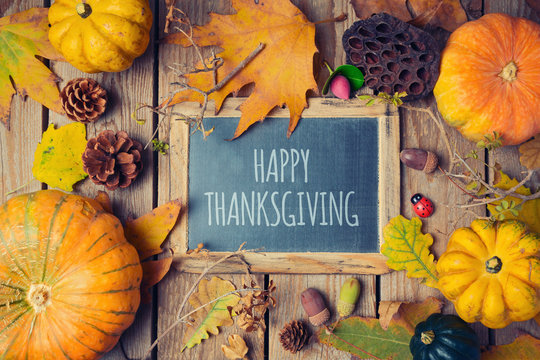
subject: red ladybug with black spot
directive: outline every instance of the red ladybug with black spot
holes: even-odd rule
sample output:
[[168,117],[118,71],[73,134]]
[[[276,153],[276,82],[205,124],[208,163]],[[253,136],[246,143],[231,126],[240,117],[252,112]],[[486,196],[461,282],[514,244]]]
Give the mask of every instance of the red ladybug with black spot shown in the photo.
[[434,209],[433,203],[429,199],[425,197],[421,194],[417,193],[412,196],[411,201],[414,210],[417,215],[424,218],[429,216],[433,213]]

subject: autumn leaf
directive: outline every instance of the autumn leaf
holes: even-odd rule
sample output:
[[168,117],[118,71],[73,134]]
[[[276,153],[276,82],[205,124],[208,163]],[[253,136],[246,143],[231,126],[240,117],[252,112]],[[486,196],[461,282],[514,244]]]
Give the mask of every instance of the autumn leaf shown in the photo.
[[[234,286],[230,281],[223,280],[217,277],[214,277],[209,281],[203,278],[199,284],[198,291],[190,296],[189,301],[192,306],[196,309],[206,304],[204,308],[194,313],[195,320],[193,325],[186,328],[184,336],[184,345],[181,351],[187,348],[191,348],[198,344],[204,339],[208,339],[210,334],[217,335],[219,332],[219,326],[231,326],[233,323],[228,307],[234,307],[238,302],[240,298],[236,293],[225,295],[236,290]],[[210,302],[219,298],[220,299],[211,303]]]
[[429,24],[441,27],[449,31],[453,31],[462,24],[467,21],[467,16],[459,0],[408,0],[412,13],[407,6],[407,0],[384,0],[380,1],[364,0],[351,0],[354,9],[356,14],[361,20],[369,17],[374,13],[385,12],[406,22],[416,19],[415,21],[421,25],[425,25],[429,19]]
[[[493,202],[487,205],[488,210],[493,214],[499,214],[503,213],[505,219],[516,219],[525,223],[532,230],[540,234],[540,199],[535,199],[524,201],[516,197],[506,196],[505,198]],[[494,186],[497,188],[504,190],[508,190],[516,186],[519,182],[515,179],[511,179],[508,175],[501,171],[499,171],[500,179]],[[518,207],[516,216],[512,211],[504,209],[498,208],[498,206],[502,206],[503,200],[508,204],[514,203]],[[524,195],[531,195],[531,190],[524,186],[522,186],[515,190],[516,193]]]
[[149,291],[149,289],[163,279],[163,278],[168,272],[171,266],[173,258],[171,257],[167,257],[157,260],[145,261],[141,263],[143,272],[142,280],[140,285],[142,298],[143,303],[151,303],[151,294]]
[[50,124],[47,130],[43,133],[41,141],[37,146],[35,151],[32,172],[35,178],[40,181],[45,183],[51,187],[59,188],[66,191],[72,191],[75,183],[85,178],[87,175],[83,169],[82,156],[86,146],[86,129],[84,124],[80,123],[71,123],[56,129],[54,125]]
[[181,207],[180,201],[174,200],[158,207],[154,209],[149,213],[134,220],[128,220],[123,228],[127,239],[137,250],[141,259],[142,260],[162,252],[161,246],[167,236],[174,226],[180,213]]
[[363,358],[367,355],[356,348],[362,349],[382,359],[403,360],[411,360],[409,344],[411,338],[414,333],[414,329],[419,322],[423,321],[431,314],[440,312],[442,302],[434,298],[428,298],[422,303],[401,304],[391,318],[386,331],[377,318],[366,318],[355,316],[339,321],[333,330],[333,334],[329,334],[326,329],[319,330],[317,334],[320,342]]
[[522,334],[516,338],[516,340],[510,344],[504,345],[490,346],[489,349],[481,354],[481,360],[497,360],[520,359],[540,359],[540,340],[528,334]]
[[523,144],[519,147],[520,157],[520,163],[527,168],[531,170],[540,169],[540,136],[536,136],[535,138]]
[[232,334],[234,335],[229,335],[228,339],[229,345],[222,345],[221,348],[226,358],[231,360],[242,359],[248,359],[245,356],[249,350],[245,342],[241,336],[236,334]]
[[[289,137],[296,127],[302,112],[307,107],[306,92],[310,90],[317,91],[317,85],[313,75],[313,57],[317,50],[315,43],[315,25],[309,22],[303,13],[288,0],[261,1],[257,2],[250,0],[232,0],[232,5],[237,12],[232,15],[223,15],[211,13],[211,21],[204,26],[195,28],[193,32],[194,42],[199,46],[217,45],[225,50],[217,55],[224,60],[223,65],[217,71],[217,79],[223,79],[261,43],[266,47],[222,88],[210,94],[209,99],[215,101],[217,112],[229,94],[237,92],[245,85],[255,83],[253,91],[240,107],[242,114],[233,138],[237,138],[253,124],[264,119],[272,109],[285,104],[290,110],[290,120],[287,134]],[[199,72],[185,75],[188,85],[206,91],[214,86],[212,72]],[[186,90],[177,93],[172,99],[170,105],[188,101],[204,102],[202,95],[196,91]],[[188,46],[192,45],[183,34],[177,33],[166,37],[165,42]]]
[[431,287],[436,287],[438,279],[433,254],[430,253],[429,248],[433,243],[433,237],[429,234],[422,234],[421,229],[422,223],[418,217],[409,220],[400,215],[393,217],[383,229],[384,242],[381,247],[381,252],[388,258],[387,265],[394,270],[407,270],[407,277],[421,278],[425,278],[425,284]]
[[9,128],[9,123],[11,100],[16,91],[23,97],[28,95],[48,108],[59,113],[63,113],[57,83],[61,79],[53,73],[40,61],[35,57],[38,55],[51,60],[63,60],[62,56],[53,48],[48,39],[49,22],[47,16],[48,8],[33,8],[0,19],[0,120]]

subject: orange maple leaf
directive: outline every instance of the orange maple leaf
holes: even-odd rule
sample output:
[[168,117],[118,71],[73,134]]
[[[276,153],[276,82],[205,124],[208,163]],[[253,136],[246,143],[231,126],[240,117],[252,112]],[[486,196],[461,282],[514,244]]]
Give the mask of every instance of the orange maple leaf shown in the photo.
[[[252,0],[232,0],[232,4],[238,13],[231,15],[223,15],[211,13],[211,21],[203,27],[194,27],[193,40],[199,46],[215,45],[225,49],[218,55],[224,60],[223,65],[217,71],[218,82],[228,74],[261,43],[265,45],[264,49],[238,73],[221,89],[210,94],[208,98],[215,101],[217,112],[229,94],[234,93],[247,84],[255,83],[253,91],[240,107],[242,114],[233,138],[237,138],[253,124],[264,119],[275,106],[287,105],[290,112],[290,119],[287,136],[293,132],[300,118],[302,112],[307,106],[306,94],[308,90],[317,91],[317,85],[313,75],[313,55],[318,51],[315,45],[315,25],[307,20],[304,14],[288,0],[261,1],[257,4]],[[199,72],[185,75],[188,85],[206,91],[214,86],[212,72]],[[187,101],[203,102],[203,95],[191,90],[185,90],[174,95],[168,106]],[[184,34],[176,33],[165,38],[165,42],[188,46],[192,45]],[[203,67],[199,62],[198,67]]]
[[53,60],[63,60],[62,56],[53,48],[48,39],[48,8],[34,8],[12,15],[0,18],[0,120],[9,128],[9,121],[11,100],[16,91],[10,79],[12,79],[18,93],[24,97],[27,95],[55,112],[63,113],[57,83],[61,79],[53,73],[40,61],[34,56],[38,55]]

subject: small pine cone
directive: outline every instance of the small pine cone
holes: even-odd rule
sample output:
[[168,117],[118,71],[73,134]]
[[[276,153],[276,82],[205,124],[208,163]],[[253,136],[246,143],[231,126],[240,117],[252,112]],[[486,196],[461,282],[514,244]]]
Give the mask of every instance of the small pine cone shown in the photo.
[[69,81],[66,86],[62,89],[61,96],[62,105],[67,117],[72,120],[87,123],[96,121],[105,111],[107,102],[107,93],[105,89],[98,84],[95,80],[88,78],[78,78]]
[[90,139],[82,156],[83,168],[87,172],[94,183],[103,185],[109,190],[114,190],[119,187],[124,188],[130,185],[141,171],[143,166],[142,161],[142,145],[137,141],[130,139],[125,131],[120,131],[115,134],[112,130],[107,130],[102,132],[95,138]]
[[309,338],[309,334],[308,329],[301,321],[294,320],[287,324],[286,324],[279,334],[280,342],[285,350],[287,350],[293,353],[300,351],[307,342]]

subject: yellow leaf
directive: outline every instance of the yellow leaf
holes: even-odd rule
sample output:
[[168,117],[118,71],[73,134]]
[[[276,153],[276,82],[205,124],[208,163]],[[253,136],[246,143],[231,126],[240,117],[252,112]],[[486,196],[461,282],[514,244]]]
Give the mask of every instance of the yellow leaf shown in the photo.
[[66,191],[73,191],[72,185],[87,176],[83,169],[82,156],[86,146],[86,129],[84,124],[80,123],[71,123],[61,127],[56,130],[53,124],[50,124],[47,130],[43,133],[41,142],[37,146],[35,151],[32,172],[35,178],[40,181],[45,183],[51,187],[59,188]]
[[230,294],[221,298],[220,297],[235,290],[234,285],[229,281],[223,280],[217,277],[214,277],[209,281],[203,278],[199,284],[198,291],[190,296],[189,302],[195,309],[207,304],[204,308],[194,313],[195,323],[191,326],[187,327],[184,336],[184,344],[182,351],[186,348],[191,348],[199,343],[204,339],[208,339],[210,334],[217,335],[219,332],[218,326],[231,326],[233,323],[228,307],[234,307],[238,302],[240,298],[237,294]]
[[161,281],[168,272],[172,263],[173,257],[167,257],[157,260],[152,260],[141,263],[143,272],[143,275],[140,288],[141,288],[141,295],[143,303],[150,303],[151,299],[151,295],[149,291],[151,287]]
[[520,156],[520,160],[521,164],[531,170],[540,169],[540,136],[536,136],[535,138],[523,144],[519,148]]
[[505,345],[490,346],[488,351],[482,352],[481,357],[482,360],[498,360],[521,359],[540,359],[540,340],[528,334],[522,334],[513,342],[511,344]]
[[[509,211],[505,211],[504,214],[505,219],[516,219],[525,223],[533,231],[540,233],[540,199],[534,199],[523,202],[521,199],[507,195],[504,199],[501,199],[488,204],[488,209],[492,214],[499,213],[495,208],[501,204],[502,200],[506,200],[509,204],[512,200],[517,205],[522,204],[517,216],[515,216]],[[516,179],[512,179],[502,171],[499,171],[500,177],[500,181],[494,185],[497,188],[504,190],[509,190],[519,183]],[[531,195],[531,190],[524,186],[520,186],[515,192],[522,195]]]
[[127,221],[124,227],[125,237],[138,251],[141,261],[151,256],[162,252],[161,246],[167,236],[174,226],[180,213],[181,207],[180,201],[174,200],[158,207],[152,210],[153,211],[134,220]]
[[240,335],[234,334],[228,337],[229,346],[225,345],[220,346],[226,358],[232,360],[240,359],[244,359],[249,349],[248,348],[245,342]]
[[384,242],[381,247],[381,252],[388,258],[387,265],[394,270],[407,270],[407,276],[417,278],[425,278],[426,284],[431,287],[436,287],[438,279],[433,254],[430,253],[429,248],[433,243],[433,237],[429,234],[422,234],[421,230],[422,224],[419,218],[414,218],[409,220],[400,215],[388,221],[390,222],[383,229]]
[[[209,95],[209,99],[215,100],[217,112],[228,95],[236,92],[249,83],[255,83],[253,92],[240,107],[242,114],[233,138],[238,137],[253,124],[263,120],[273,108],[286,104],[290,112],[290,120],[287,134],[290,135],[294,130],[307,103],[306,94],[308,90],[317,91],[317,85],[313,75],[313,57],[317,50],[315,43],[315,25],[309,21],[303,13],[288,0],[259,1],[247,0],[231,0],[236,13],[232,15],[211,14],[211,22],[201,27],[196,27],[193,32],[194,42],[199,46],[217,45],[224,51],[216,55],[223,59],[223,65],[217,71],[217,79],[223,79],[257,48],[259,44],[264,44],[265,48],[222,88]],[[210,90],[214,85],[213,72],[200,72],[186,75],[188,85],[206,91]],[[185,89],[175,95],[169,105],[187,101],[197,101],[202,103],[203,99],[200,93]],[[176,43],[186,46],[192,45],[184,35],[177,33],[165,37],[165,42]],[[197,65],[202,69],[202,64]]]
[[9,123],[11,100],[16,91],[23,96],[29,96],[55,112],[63,113],[57,83],[61,79],[50,71],[45,64],[37,59],[36,55],[55,60],[63,60],[61,55],[53,48],[48,39],[49,22],[47,16],[48,8],[33,8],[13,15],[0,18],[0,120],[9,128]]

